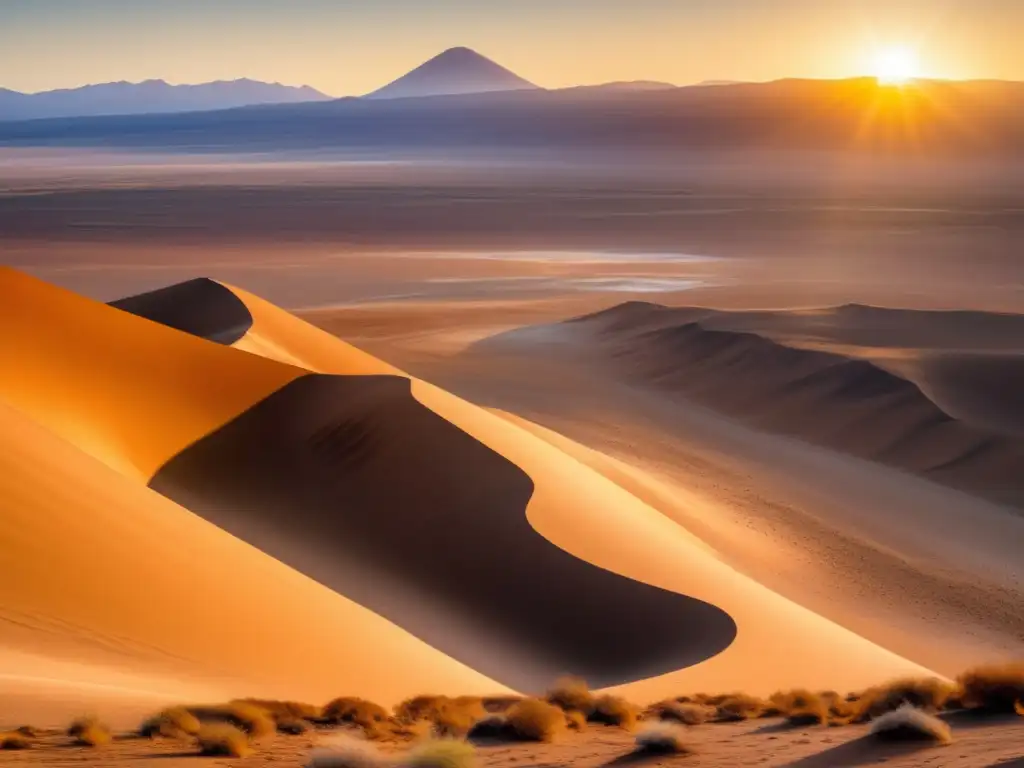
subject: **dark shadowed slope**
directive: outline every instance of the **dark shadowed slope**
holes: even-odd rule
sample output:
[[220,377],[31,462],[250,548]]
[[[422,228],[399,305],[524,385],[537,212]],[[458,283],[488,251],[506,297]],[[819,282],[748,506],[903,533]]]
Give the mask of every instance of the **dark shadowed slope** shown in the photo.
[[111,306],[133,314],[194,335],[224,344],[232,344],[243,336],[252,325],[253,319],[247,307],[229,290],[215,281],[205,278],[198,278],[186,282],[110,302]]
[[390,84],[370,94],[365,98],[384,99],[524,90],[534,90],[538,87],[491,60],[467,48],[460,47],[446,50]]
[[571,556],[539,535],[525,518],[534,485],[527,473],[413,399],[409,380],[401,377],[311,375],[293,382],[165,464],[149,486],[246,541],[391,620],[447,654],[517,689],[534,689],[567,670],[600,685],[623,683],[690,666],[717,654],[732,642],[736,629],[731,617],[708,603],[623,578]]
[[[924,393],[918,384],[867,360],[768,339],[785,325],[787,335],[805,343],[822,338],[811,331],[825,322],[814,313],[728,313],[702,309],[677,309],[635,302],[551,327],[514,331],[487,344],[531,343],[538,339],[571,345],[583,353],[596,351],[620,376],[667,394],[684,396],[767,431],[785,434],[918,473],[934,480],[1002,502],[1024,506],[1024,438],[951,416]],[[878,315],[890,311],[866,307],[850,307],[837,310],[844,332],[874,339],[887,328],[890,340],[902,336],[920,341],[928,323],[937,327],[932,336],[944,337],[943,324],[967,334],[961,313],[920,313],[896,310],[887,320]],[[1018,317],[969,313],[978,316],[983,337],[999,340],[993,325],[1011,334]],[[981,373],[987,386],[1001,390],[1010,372],[1005,361]],[[1008,420],[1015,418],[1011,396],[1004,397]],[[795,333],[802,320],[806,320],[805,334]],[[999,408],[997,400],[989,398],[989,408]]]

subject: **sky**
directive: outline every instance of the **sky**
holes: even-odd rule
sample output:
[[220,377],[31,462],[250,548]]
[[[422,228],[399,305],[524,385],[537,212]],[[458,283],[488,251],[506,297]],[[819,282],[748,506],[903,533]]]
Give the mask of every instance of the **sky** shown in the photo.
[[315,87],[333,96],[358,95],[378,88],[448,47],[470,46],[541,86],[556,87],[621,80],[657,80],[684,84],[714,79],[767,80],[789,77],[835,78],[871,74],[874,61],[892,47],[913,50],[923,77],[1024,79],[1024,0],[0,0],[0,87],[27,92],[121,80],[163,79],[176,84],[245,77]]

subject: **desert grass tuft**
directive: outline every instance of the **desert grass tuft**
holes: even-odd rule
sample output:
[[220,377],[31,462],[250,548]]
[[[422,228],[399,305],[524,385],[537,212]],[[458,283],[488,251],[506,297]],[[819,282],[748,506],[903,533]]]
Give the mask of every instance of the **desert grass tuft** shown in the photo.
[[671,754],[687,754],[692,751],[686,742],[686,732],[684,728],[676,724],[665,722],[651,722],[643,725],[635,736],[635,753],[664,755]]
[[23,750],[32,748],[32,741],[29,736],[16,732],[0,733],[0,750]]
[[200,754],[205,756],[244,757],[250,755],[253,751],[246,733],[239,728],[227,722],[217,722],[203,725],[196,736]]
[[316,705],[301,702],[254,698],[244,698],[231,701],[232,705],[236,703],[253,705],[267,712],[277,721],[299,720],[315,721],[323,717],[323,708]]
[[593,711],[588,715],[588,720],[606,725],[615,726],[630,730],[635,726],[639,716],[639,711],[636,706],[620,697],[611,695],[602,695],[594,700]]
[[715,720],[719,722],[736,722],[761,717],[769,707],[768,703],[759,698],[745,694],[738,693],[721,697],[712,697],[708,699],[708,703],[716,708]]
[[1024,662],[982,666],[968,670],[959,676],[958,681],[960,699],[964,707],[992,713],[1011,713],[1015,711],[1024,715],[1019,703],[1024,702]]
[[324,742],[321,747],[315,749],[306,765],[306,768],[388,768],[389,763],[372,743],[343,734],[339,734]]
[[139,729],[139,735],[150,739],[159,737],[180,739],[196,735],[200,731],[201,724],[198,718],[185,707],[173,707],[161,711],[144,722]]
[[246,733],[250,739],[257,740],[274,735],[277,729],[275,720],[268,711],[252,703],[240,701],[236,701],[225,704],[217,705],[190,706],[186,709],[203,724],[226,723],[232,725]]
[[509,709],[504,716],[509,735],[518,740],[546,742],[552,741],[564,732],[567,726],[564,712],[558,707],[544,700],[533,698],[527,698],[518,702]]
[[666,700],[652,705],[645,713],[645,718],[674,722],[689,726],[696,726],[707,722],[715,713],[714,708],[693,702],[681,702],[674,700]]
[[587,726],[587,719],[584,713],[578,710],[569,710],[564,712],[567,727],[571,730],[581,732],[586,730]]
[[895,710],[884,714],[871,722],[870,732],[875,738],[886,741],[930,741],[945,745],[953,742],[950,726],[934,715],[908,704],[904,704]]
[[579,711],[589,718],[594,709],[596,701],[587,684],[584,680],[574,677],[563,677],[556,681],[555,685],[546,693],[545,698],[548,702],[557,706],[566,711]]
[[476,762],[476,750],[472,745],[460,740],[450,739],[438,739],[425,742],[415,747],[407,753],[399,757],[397,764],[400,768],[472,768]]
[[385,708],[373,702],[357,697],[340,697],[333,700],[323,707],[322,720],[335,725],[350,724],[360,727],[368,734],[376,734],[386,727],[389,720],[389,713]]
[[67,730],[67,735],[74,739],[75,744],[82,746],[99,747],[109,744],[112,740],[112,733],[109,727],[94,717],[89,716],[76,719]]
[[[477,722],[487,717],[490,712],[482,697],[468,696],[454,697],[436,696],[419,696],[406,700],[396,707],[395,718],[397,723],[406,725],[420,721],[430,722],[437,736],[461,738],[466,736]],[[493,699],[490,706],[499,706]]]
[[937,678],[903,678],[883,685],[870,688],[862,693],[853,704],[853,722],[864,723],[900,708],[905,704],[927,711],[941,711],[957,690],[955,685]]
[[830,718],[830,703],[820,694],[804,689],[793,689],[793,690],[775,693],[769,699],[769,704],[780,715],[784,717],[790,725],[799,726],[819,725],[828,723]]

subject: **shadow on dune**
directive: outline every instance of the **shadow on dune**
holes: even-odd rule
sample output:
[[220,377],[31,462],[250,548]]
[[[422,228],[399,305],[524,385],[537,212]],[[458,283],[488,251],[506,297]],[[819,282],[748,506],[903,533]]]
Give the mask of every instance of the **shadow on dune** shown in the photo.
[[[817,315],[774,313],[728,313],[705,309],[673,308],[640,302],[632,302],[556,325],[516,330],[483,341],[478,348],[515,351],[518,346],[531,353],[543,347],[598,357],[617,376],[668,396],[686,398],[768,432],[787,435],[912,472],[998,502],[1024,506],[1024,480],[1019,470],[1024,463],[1024,438],[951,416],[924,393],[918,384],[864,359],[782,343],[764,335],[784,330],[795,337],[802,326],[806,337],[818,339],[824,325],[865,323],[879,337],[888,323],[896,335],[911,334],[920,341],[928,322],[938,327],[931,335],[945,338],[953,314],[965,322],[971,318],[988,334],[995,327],[1002,329],[1001,343],[1006,345],[1016,329],[1024,330],[1024,319],[1018,316],[977,313],[917,313],[853,306],[830,311],[840,318],[828,324]],[[973,386],[989,407],[988,419],[1009,423],[1020,416],[1011,407],[1020,397],[1012,391],[1011,368],[996,361],[992,367],[973,369]],[[958,332],[961,342],[967,332],[961,327]],[[977,384],[979,376],[988,389]]]
[[246,305],[231,291],[219,283],[207,278],[198,278],[156,290],[110,302],[110,306],[190,334],[223,344],[229,345],[242,338],[252,325],[253,319]]
[[618,576],[571,556],[535,532],[525,514],[535,486],[523,470],[418,402],[404,377],[310,375],[292,382],[167,462],[149,483],[155,490],[340,593],[381,614],[450,656],[493,678],[520,690],[537,689],[561,673],[577,673],[598,686],[625,683],[693,665],[719,653],[733,641],[737,627],[728,615],[713,605]]

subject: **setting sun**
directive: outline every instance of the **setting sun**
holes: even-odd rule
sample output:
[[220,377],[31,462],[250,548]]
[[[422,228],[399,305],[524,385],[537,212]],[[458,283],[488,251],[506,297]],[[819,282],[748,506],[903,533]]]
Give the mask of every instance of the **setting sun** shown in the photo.
[[906,47],[895,47],[880,51],[875,55],[873,73],[881,83],[893,85],[900,85],[919,76],[919,62],[916,52]]

